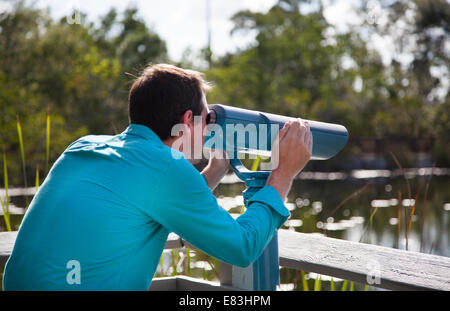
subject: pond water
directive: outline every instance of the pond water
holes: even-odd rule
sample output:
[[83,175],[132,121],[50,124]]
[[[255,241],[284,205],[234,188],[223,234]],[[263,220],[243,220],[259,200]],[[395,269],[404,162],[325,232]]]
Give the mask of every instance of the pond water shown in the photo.
[[[448,170],[436,169],[430,181],[430,169],[418,169],[406,171],[407,182],[404,176],[395,171],[379,170],[357,170],[349,172],[321,173],[303,173],[293,183],[286,205],[292,215],[282,228],[307,233],[318,233],[331,237],[403,249],[408,245],[408,250],[425,252],[443,256],[450,256],[450,242],[449,238],[450,218],[450,181]],[[215,192],[220,205],[231,212],[240,212],[242,204],[242,192],[245,188],[243,183],[234,183],[222,183]],[[408,226],[413,207],[414,211],[411,221],[411,226],[407,240],[405,234],[405,212]],[[411,194],[411,199],[408,190],[408,182]]]
[[[450,257],[450,241],[449,237],[450,221],[450,181],[448,169],[434,169],[431,176],[431,167],[401,171],[377,170],[355,170],[347,172],[321,173],[304,172],[294,182],[286,204],[292,215],[281,228],[298,232],[319,234],[330,237],[383,246]],[[242,206],[242,192],[245,188],[243,183],[233,183],[234,178],[230,178],[229,183],[221,184],[215,192],[221,206],[230,211],[240,213]],[[280,271],[282,290],[302,290],[300,272],[282,267]],[[364,284],[347,284],[344,280],[334,278],[335,288],[339,289],[343,288],[358,290],[365,290]],[[322,290],[331,290],[331,277],[320,275]],[[306,279],[310,289],[313,288],[318,275],[314,273],[306,273]],[[377,290],[371,286],[369,290]]]
[[[429,167],[420,169],[409,169],[404,172],[384,170],[356,170],[344,172],[302,172],[294,182],[286,204],[287,208],[291,211],[291,215],[282,228],[299,232],[321,234],[330,237],[414,251],[450,257],[449,231],[450,227],[450,169],[433,168],[433,176]],[[242,192],[246,187],[234,175],[227,175],[214,192],[220,206],[232,213],[240,213],[242,209]],[[217,280],[218,261],[199,251],[190,251],[189,275],[212,280]],[[186,250],[164,251],[163,258],[163,271],[158,267],[157,275],[171,275],[179,273],[186,273]],[[282,267],[281,276],[282,289],[290,290],[295,289],[301,290],[300,272]],[[13,230],[17,230],[23,217],[24,196],[17,195],[11,197]],[[330,289],[330,277],[321,276],[322,289]],[[305,274],[311,288],[317,275],[312,272]],[[175,257],[179,260],[184,257],[185,263],[181,265],[171,261]],[[2,217],[0,223],[0,231],[6,230]],[[364,289],[363,285],[355,285],[355,290]],[[342,284],[343,280],[335,279],[336,284]],[[411,221],[411,230],[405,230]],[[5,196],[0,189],[0,197]],[[413,208],[415,213],[410,218]]]

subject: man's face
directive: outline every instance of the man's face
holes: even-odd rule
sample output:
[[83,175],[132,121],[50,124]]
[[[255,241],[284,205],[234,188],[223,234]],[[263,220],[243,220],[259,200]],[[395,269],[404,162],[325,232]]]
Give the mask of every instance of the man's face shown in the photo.
[[202,122],[202,147],[203,145],[205,140],[206,134],[206,129],[205,129],[207,125],[206,123],[206,119],[209,113],[209,109],[207,103],[206,97],[204,93],[203,94],[202,99],[202,103],[203,109],[201,114]]
[[[201,104],[203,108],[200,116],[194,116],[194,121],[189,125],[191,135],[190,136],[190,140],[191,146],[189,154],[185,154],[188,160],[193,164],[200,162],[203,152],[203,146],[205,141],[206,135],[206,120],[209,110],[205,94],[203,92],[202,100]],[[184,148],[182,149],[188,151]]]

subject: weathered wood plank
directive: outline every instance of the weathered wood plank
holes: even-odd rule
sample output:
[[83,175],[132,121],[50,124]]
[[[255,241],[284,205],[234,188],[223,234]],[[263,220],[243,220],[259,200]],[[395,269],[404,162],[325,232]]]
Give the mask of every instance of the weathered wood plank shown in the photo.
[[168,237],[167,241],[165,245],[165,249],[170,249],[179,248],[183,247],[183,241],[179,236],[174,233],[170,233]]
[[370,285],[393,290],[422,290],[426,289],[443,290],[450,290],[450,258],[366,244],[324,237],[311,234],[305,234],[283,230],[279,230],[279,245],[280,265],[286,267],[318,273],[367,284],[368,275],[370,280],[377,281],[373,276],[379,276],[379,283]]
[[[403,250],[324,237],[312,234],[305,234],[283,230],[279,230],[279,246],[280,266],[328,275],[357,282],[367,284],[369,280],[372,286],[394,290],[450,290],[450,258]],[[196,248],[185,241],[181,241],[183,245],[192,248]],[[172,238],[176,240],[177,236],[173,234]]]
[[17,232],[0,232],[0,266],[3,266],[7,261],[12,252],[17,235]]
[[[12,252],[17,235],[17,231],[15,232],[0,232],[0,266],[3,266],[7,261]],[[179,248],[183,247],[182,239],[178,235],[171,233],[168,237],[165,247],[167,249]]]

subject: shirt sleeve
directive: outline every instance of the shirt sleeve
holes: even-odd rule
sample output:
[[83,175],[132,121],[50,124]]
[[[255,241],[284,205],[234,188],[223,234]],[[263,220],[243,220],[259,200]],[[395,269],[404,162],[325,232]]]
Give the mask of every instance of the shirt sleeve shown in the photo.
[[157,189],[151,204],[148,208],[149,214],[153,219],[172,232],[174,232],[191,244],[212,256],[230,264],[245,267],[257,259],[275,232],[286,220],[290,214],[277,191],[272,186],[265,186],[250,199],[245,213],[235,220],[229,213],[218,205],[217,201],[204,178],[184,157],[174,161],[155,189]]

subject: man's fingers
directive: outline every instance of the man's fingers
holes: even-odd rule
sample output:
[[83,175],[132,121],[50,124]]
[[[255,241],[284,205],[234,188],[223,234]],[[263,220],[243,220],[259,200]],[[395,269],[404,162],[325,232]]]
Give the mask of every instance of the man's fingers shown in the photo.
[[279,131],[278,136],[278,140],[281,141],[285,136],[289,130],[291,123],[292,122],[288,122],[284,124],[283,128]]
[[292,139],[303,144],[311,154],[312,152],[312,135],[310,129],[309,123],[299,118],[297,120],[286,123],[282,130],[281,129],[279,133],[280,141],[283,136],[287,139]]
[[312,150],[313,138],[311,131],[308,131],[305,138],[305,146],[310,153],[312,154]]
[[305,121],[306,130],[305,133],[305,146],[310,153],[312,153],[312,139],[313,141],[312,134],[310,128],[309,122]]
[[293,121],[290,127],[291,129],[288,134],[289,135],[291,136],[289,137],[298,141],[304,142],[305,135],[306,129],[305,124],[304,126],[303,121],[299,118],[295,121]]
[[301,141],[304,142],[305,142],[305,136],[307,132],[307,128],[305,123],[302,119],[298,118],[300,125],[300,131],[299,136]]

